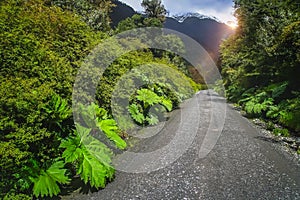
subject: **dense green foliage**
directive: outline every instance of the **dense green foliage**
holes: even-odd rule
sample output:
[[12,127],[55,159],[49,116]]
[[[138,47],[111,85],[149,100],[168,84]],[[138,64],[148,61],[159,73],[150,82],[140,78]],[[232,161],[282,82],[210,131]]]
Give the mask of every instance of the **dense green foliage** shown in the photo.
[[[60,192],[59,184],[66,184],[72,176],[70,165],[66,165],[62,162],[63,150],[59,147],[63,138],[68,141],[68,137],[74,137],[74,124],[70,107],[71,101],[72,86],[77,70],[80,66],[81,61],[98,42],[105,37],[105,33],[93,31],[78,15],[69,11],[64,11],[56,6],[49,5],[49,1],[35,0],[25,1],[15,0],[13,1],[1,1],[0,22],[1,31],[0,36],[0,66],[1,92],[0,107],[0,128],[1,136],[0,149],[1,155],[0,159],[1,171],[1,198],[24,198],[29,194],[40,196],[56,195]],[[108,137],[117,142],[119,147],[125,148],[124,141],[119,137],[115,140],[117,132],[113,132],[115,125],[105,124],[105,120],[109,120],[107,116],[99,127],[104,129]],[[82,175],[86,183],[88,179],[93,187],[104,187],[105,181],[101,180],[101,184],[87,177],[90,172],[81,166],[78,174]],[[76,163],[78,164],[85,163],[84,158]],[[112,171],[106,178],[111,179]]]
[[[144,125],[156,125],[158,122],[163,120],[163,116],[158,116],[165,111],[171,111],[172,109],[172,100],[168,99],[163,96],[159,96],[154,92],[148,89],[142,89],[138,90],[136,96],[135,94],[135,99],[133,99],[131,104],[129,107],[129,111],[133,119],[138,123]],[[151,113],[150,108],[156,104],[160,104],[162,106],[158,107],[153,107],[154,109]]]
[[60,7],[64,10],[66,10],[74,12],[80,15],[81,19],[85,22],[92,28],[96,30],[109,31],[110,29],[110,23],[111,21],[109,17],[109,13],[111,12],[111,8],[115,5],[112,4],[110,0],[46,0],[47,5],[55,5]]
[[[160,74],[161,78],[153,82],[149,81],[156,76],[153,69],[147,74],[134,74],[143,79],[143,84],[129,95],[125,96],[131,104],[124,111],[128,112],[138,125],[156,124],[160,120],[159,113],[168,112],[177,107],[180,102],[191,95],[199,86],[186,76],[188,72],[186,63],[177,56],[171,53],[149,49],[134,51],[124,55],[113,62],[105,72],[99,83],[96,95],[97,104],[92,103],[87,106],[79,106],[80,118],[80,123],[74,124],[73,115],[71,108],[72,99],[72,89],[77,72],[82,62],[95,46],[111,34],[139,27],[156,26],[161,28],[164,11],[157,16],[146,17],[139,15],[121,22],[116,30],[111,30],[109,26],[110,22],[108,14],[113,6],[109,0],[99,0],[95,1],[83,0],[74,1],[46,0],[5,0],[0,2],[0,95],[0,165],[1,171],[0,198],[9,199],[28,199],[59,195],[63,185],[69,184],[76,176],[80,176],[83,183],[98,189],[105,186],[107,182],[112,180],[114,176],[114,169],[111,165],[113,152],[109,147],[122,150],[128,147],[122,136],[127,129],[121,129],[119,124],[112,118],[111,101],[115,87],[125,74],[141,65],[153,62],[168,66],[177,73],[167,74]],[[164,37],[173,42],[173,48],[184,49],[182,42],[175,36],[161,34],[157,42],[161,41]],[[145,41],[128,39],[131,43],[139,45]],[[116,44],[110,44],[117,51],[122,52],[122,48]],[[177,82],[170,86],[166,77]],[[143,120],[138,119],[139,112],[141,113]],[[126,85],[137,84],[129,81]]]
[[64,184],[69,183],[69,179],[66,175],[65,177],[66,169],[62,169],[64,168],[64,162],[60,161],[57,162],[53,163],[46,171],[42,170],[40,172],[39,176],[36,178],[30,177],[30,178],[34,184],[33,189],[33,193],[35,196],[39,196],[43,197],[44,195],[48,195],[51,197],[60,193],[60,189],[57,183]]
[[235,14],[238,20],[238,27],[235,34],[224,42],[221,47],[222,73],[227,95],[229,100],[239,103],[245,110],[249,116],[256,117],[261,117],[272,121],[290,129],[296,131],[300,131],[300,80],[298,76],[300,72],[300,24],[299,7],[295,1],[290,0],[286,1],[272,0],[268,1],[260,0],[251,1],[245,0],[236,0],[235,5],[236,9]]
[[162,27],[162,22],[156,18],[149,18],[142,16],[144,15],[139,14],[135,14],[130,18],[128,18],[124,20],[119,23],[116,29],[117,32],[120,32],[133,29],[135,28],[150,27],[154,26],[155,27]]
[[143,0],[141,5],[143,6],[145,10],[145,14],[149,17],[152,18],[156,18],[163,22],[165,21],[165,16],[167,12],[164,6],[161,1],[162,0]]
[[114,170],[112,166],[110,165],[112,152],[102,143],[98,140],[91,136],[89,136],[91,129],[84,127],[80,125],[76,125],[76,133],[72,136],[65,140],[61,142],[60,148],[65,149],[62,156],[65,160],[65,163],[74,163],[76,170],[76,174],[80,175],[81,179],[87,184],[88,182],[93,187],[99,188],[100,187],[105,187],[106,179],[110,180],[113,178]]

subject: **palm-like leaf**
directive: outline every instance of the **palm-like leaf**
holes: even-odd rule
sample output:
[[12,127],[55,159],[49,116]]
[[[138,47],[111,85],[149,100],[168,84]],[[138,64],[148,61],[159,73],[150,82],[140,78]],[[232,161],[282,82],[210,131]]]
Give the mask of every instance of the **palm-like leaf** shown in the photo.
[[[98,140],[91,136],[85,134],[92,129],[88,129],[77,124],[77,135],[66,140],[62,141],[60,147],[65,149],[62,156],[66,162],[72,163],[76,161],[77,165],[77,174],[79,174],[82,180],[86,183],[90,182],[91,186],[97,188],[104,187],[107,179],[112,179],[114,173],[114,169],[110,166],[112,153],[110,149],[105,145]],[[78,136],[83,135],[84,137]]]
[[86,149],[103,164],[107,166],[110,166],[111,160],[111,158],[113,155],[112,151],[105,145],[98,140],[92,137],[89,137],[90,141],[87,143],[85,143],[85,149]]
[[78,135],[76,136],[67,138],[69,139],[67,140],[63,140],[60,145],[60,148],[65,148],[64,152],[63,152],[62,156],[65,160],[66,163],[70,163],[75,161],[82,157],[82,151],[80,147],[80,139]]
[[108,119],[108,115],[107,111],[97,105],[93,103],[92,104],[86,107],[81,106],[81,115],[85,123],[90,129],[87,128],[78,124],[76,124],[76,129],[78,134],[84,141],[86,137],[87,137],[92,129],[93,128],[99,128],[104,132],[107,137],[115,143],[118,148],[122,149],[126,148],[127,145],[125,141],[118,135],[117,130],[118,132],[118,127],[114,119]]

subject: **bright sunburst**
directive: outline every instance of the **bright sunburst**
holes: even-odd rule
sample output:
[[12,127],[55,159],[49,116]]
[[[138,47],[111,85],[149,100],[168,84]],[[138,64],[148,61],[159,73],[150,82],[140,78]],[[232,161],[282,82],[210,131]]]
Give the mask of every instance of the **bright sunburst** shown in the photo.
[[238,25],[237,22],[233,21],[228,21],[226,24],[233,29],[236,29]]

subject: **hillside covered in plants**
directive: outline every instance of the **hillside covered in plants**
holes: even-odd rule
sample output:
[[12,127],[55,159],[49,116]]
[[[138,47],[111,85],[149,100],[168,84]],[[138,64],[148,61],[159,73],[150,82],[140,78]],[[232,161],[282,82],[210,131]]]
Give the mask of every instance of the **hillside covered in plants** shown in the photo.
[[[109,14],[114,5],[108,0],[98,0],[94,1],[82,0],[75,1],[45,0],[2,0],[0,4],[0,95],[0,164],[1,172],[0,199],[27,199],[57,196],[70,185],[75,178],[79,177],[82,183],[91,188],[98,189],[103,188],[110,181],[114,180],[114,169],[110,162],[114,152],[93,135],[97,129],[101,130],[117,149],[122,150],[127,148],[126,137],[126,127],[121,129],[112,117],[110,100],[115,86],[122,76],[140,65],[153,62],[169,66],[179,74],[182,80],[189,82],[193,89],[183,88],[177,91],[171,91],[162,79],[159,83],[150,83],[145,76],[140,75],[144,83],[142,87],[138,88],[129,98],[130,105],[127,109],[135,123],[141,126],[155,125],[162,119],[155,111],[150,112],[150,106],[157,105],[158,112],[169,112],[178,107],[179,103],[201,87],[191,79],[188,64],[181,58],[169,52],[160,51],[147,48],[125,54],[116,60],[109,66],[100,80],[96,95],[96,102],[92,103],[87,107],[80,107],[83,119],[81,123],[74,124],[72,109],[72,90],[76,75],[85,57],[102,41],[113,35],[132,28],[152,26],[161,27],[164,21],[165,9],[158,0],[160,11],[153,14],[150,1],[143,1],[146,15],[136,15],[121,22],[115,29],[111,28]],[[174,43],[184,49],[183,45],[179,38],[170,35],[162,37],[173,37]]]
[[253,1],[241,0],[235,0],[235,7],[236,8],[235,15],[238,20],[238,27],[235,34],[225,41],[221,47],[221,61],[222,75],[226,89],[226,94],[229,100],[238,104],[244,109],[249,117],[258,117],[267,121],[268,128],[277,135],[288,136],[292,133],[299,136],[300,126],[300,78],[299,80],[300,68],[300,8],[296,1],[289,0],[285,1],[263,1],[257,0]]

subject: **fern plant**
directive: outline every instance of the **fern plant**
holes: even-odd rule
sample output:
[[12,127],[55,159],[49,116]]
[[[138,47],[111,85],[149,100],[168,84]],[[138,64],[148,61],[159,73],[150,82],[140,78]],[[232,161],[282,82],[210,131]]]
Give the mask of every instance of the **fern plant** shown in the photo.
[[287,130],[289,129],[282,128],[284,129],[280,128],[276,128],[273,130],[273,134],[277,136],[289,137],[290,135],[289,131]]
[[238,103],[243,106],[248,115],[255,116],[262,115],[266,112],[271,109],[277,109],[273,107],[274,103],[274,99],[270,97],[266,91],[258,92],[257,94],[253,95],[252,92],[256,91],[252,88],[243,93],[242,97],[245,97],[238,102]]
[[249,114],[254,114],[261,115],[263,111],[269,110],[268,109],[269,107],[273,105],[274,100],[271,98],[264,99],[262,102],[259,102],[257,98],[254,97],[249,101],[245,103],[245,111]]
[[285,82],[274,84],[273,84],[267,87],[266,90],[271,92],[271,97],[274,98],[274,99],[279,97],[285,92],[288,85],[288,82],[287,81]]

